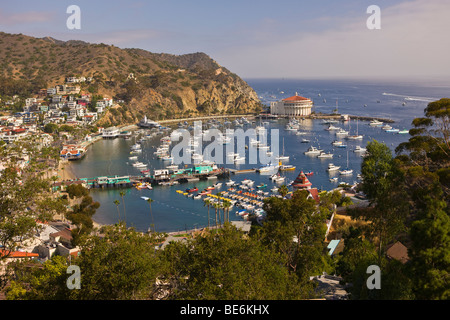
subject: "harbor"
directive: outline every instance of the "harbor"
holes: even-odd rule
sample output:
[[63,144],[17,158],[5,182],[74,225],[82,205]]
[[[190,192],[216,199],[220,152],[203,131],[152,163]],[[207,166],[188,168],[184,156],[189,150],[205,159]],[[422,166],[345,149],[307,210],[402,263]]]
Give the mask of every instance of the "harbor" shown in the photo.
[[[150,223],[148,216],[148,205],[143,205],[143,200],[150,198],[154,200],[152,207],[154,218],[159,222],[159,230],[171,232],[208,226],[207,210],[204,199],[222,202],[226,199],[232,203],[230,210],[230,221],[241,221],[247,219],[250,213],[255,218],[263,216],[262,208],[263,198],[270,196],[279,196],[278,187],[284,183],[293,192],[292,184],[303,170],[311,183],[311,188],[319,190],[331,190],[339,187],[339,184],[352,185],[358,182],[358,175],[363,153],[353,152],[357,146],[362,147],[369,139],[382,137],[402,141],[405,135],[389,133],[379,127],[370,126],[368,121],[358,120],[359,133],[363,133],[363,140],[347,140],[343,137],[337,137],[336,132],[326,130],[330,124],[322,119],[273,119],[266,122],[256,118],[252,120],[243,117],[225,124],[229,128],[250,128],[265,127],[268,133],[272,129],[279,129],[281,143],[285,141],[285,155],[282,161],[275,161],[272,173],[265,165],[248,163],[250,148],[254,147],[259,152],[271,152],[271,148],[262,148],[256,142],[248,141],[248,148],[243,156],[246,161],[226,161],[222,164],[216,164],[210,159],[191,154],[192,164],[174,165],[171,153],[172,144],[167,137],[177,128],[189,128],[190,124],[179,121],[169,129],[134,129],[130,138],[101,139],[91,146],[87,155],[80,161],[72,161],[71,164],[78,177],[83,177],[79,174],[81,166],[85,177],[59,183],[80,183],[90,188],[92,197],[101,203],[101,207],[95,217],[96,222],[107,224],[114,222],[114,200],[125,201],[128,212],[136,212],[127,216],[130,224],[135,224],[140,230],[147,230]],[[333,162],[343,170],[346,166],[347,150],[353,171],[352,175],[342,175],[337,171],[327,172],[328,163]],[[356,133],[356,121],[338,121],[335,125],[343,128],[347,131]],[[330,158],[304,154],[312,146],[333,156]],[[212,127],[225,129],[224,121],[211,120],[205,123],[204,131]],[[335,139],[345,143],[346,149],[331,144]],[[241,187],[242,181],[252,180],[254,185]],[[233,186],[225,185],[231,179],[237,184]],[[118,194],[121,190],[125,192],[123,200]],[[307,144],[301,143],[306,137],[311,141]],[[224,155],[236,157],[226,153],[226,143],[224,143]],[[198,189],[190,194],[185,190]],[[277,180],[271,178],[276,172]],[[212,217],[208,224],[214,224]],[[216,187],[218,183],[222,184],[221,188]],[[298,131],[307,133],[298,135]],[[186,227],[184,221],[189,221]]]

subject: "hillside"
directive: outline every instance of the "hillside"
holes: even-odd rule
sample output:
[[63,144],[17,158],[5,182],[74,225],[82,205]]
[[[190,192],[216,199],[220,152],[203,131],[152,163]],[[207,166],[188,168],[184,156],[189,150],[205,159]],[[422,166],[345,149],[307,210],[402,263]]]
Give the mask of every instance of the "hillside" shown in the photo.
[[[66,77],[73,76],[93,77],[93,82],[81,84],[81,90],[96,95],[114,97],[125,101],[124,106],[108,113],[102,121],[117,124],[134,123],[145,115],[154,119],[162,119],[210,114],[236,114],[260,111],[260,103],[255,92],[247,83],[203,53],[195,53],[182,55],[158,54],[139,49],[122,49],[112,45],[92,44],[77,40],[61,41],[50,37],[36,38],[20,34],[9,34],[0,32],[0,79],[14,80],[23,83],[27,82],[27,89],[36,91],[42,88],[64,83]],[[0,84],[0,96],[15,90]],[[132,73],[135,79],[129,78]],[[15,92],[16,95],[24,92]]]

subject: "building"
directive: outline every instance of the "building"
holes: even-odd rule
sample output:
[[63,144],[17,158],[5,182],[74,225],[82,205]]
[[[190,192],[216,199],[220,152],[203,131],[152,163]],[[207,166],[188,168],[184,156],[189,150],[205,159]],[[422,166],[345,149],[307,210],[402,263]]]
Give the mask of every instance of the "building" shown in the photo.
[[295,116],[306,116],[310,115],[312,111],[313,103],[310,99],[301,96],[297,95],[275,102],[271,102],[270,111],[271,115]]
[[102,137],[106,139],[111,139],[117,138],[120,134],[120,132],[118,128],[114,127],[110,127],[105,129],[104,129],[102,133]]

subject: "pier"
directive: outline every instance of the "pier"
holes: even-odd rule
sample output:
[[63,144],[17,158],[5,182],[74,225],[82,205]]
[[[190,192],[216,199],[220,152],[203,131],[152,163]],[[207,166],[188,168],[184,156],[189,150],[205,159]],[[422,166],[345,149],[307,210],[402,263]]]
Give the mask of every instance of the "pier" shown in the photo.
[[215,171],[204,173],[176,174],[165,174],[156,176],[144,175],[138,175],[132,176],[128,175],[124,176],[115,175],[109,176],[103,176],[88,178],[80,178],[55,182],[51,185],[53,190],[62,189],[72,184],[80,184],[89,189],[94,188],[129,188],[134,186],[137,184],[145,182],[150,183],[153,185],[170,185],[195,181],[217,179],[222,178],[224,179],[229,177],[230,173],[230,169],[221,168]]

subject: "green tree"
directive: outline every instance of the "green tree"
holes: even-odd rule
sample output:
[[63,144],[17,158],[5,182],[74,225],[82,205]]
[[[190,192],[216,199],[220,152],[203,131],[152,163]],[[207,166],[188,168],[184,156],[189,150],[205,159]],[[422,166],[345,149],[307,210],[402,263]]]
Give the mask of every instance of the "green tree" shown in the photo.
[[266,218],[260,234],[258,235],[267,246],[271,246],[284,257],[283,262],[288,269],[298,275],[300,279],[305,280],[317,273],[321,274],[328,258],[324,251],[323,241],[325,237],[326,229],[325,219],[327,215],[326,210],[321,210],[313,199],[308,198],[309,193],[305,190],[298,190],[293,193],[292,198],[284,200],[276,197],[272,197],[265,200],[263,208],[266,212]]
[[208,232],[203,236],[190,240],[186,243],[170,243],[163,253],[163,259],[168,267],[164,278],[171,281],[173,289],[169,299],[222,300],[295,299],[308,296],[309,291],[298,282],[296,276],[289,273],[279,262],[279,254],[262,245],[258,240],[243,236],[243,233],[227,222],[223,227],[216,232]]
[[355,218],[371,222],[367,224],[366,233],[374,240],[378,241],[378,251],[380,260],[383,255],[383,251],[386,245],[395,238],[396,235],[405,230],[405,220],[408,214],[409,205],[407,201],[407,196],[404,185],[404,173],[401,169],[398,161],[392,157],[390,149],[385,145],[374,140],[368,143],[367,148],[368,155],[364,157],[361,167],[361,174],[363,178],[361,189],[366,195],[370,202],[370,207],[365,209],[356,209],[350,211]]

